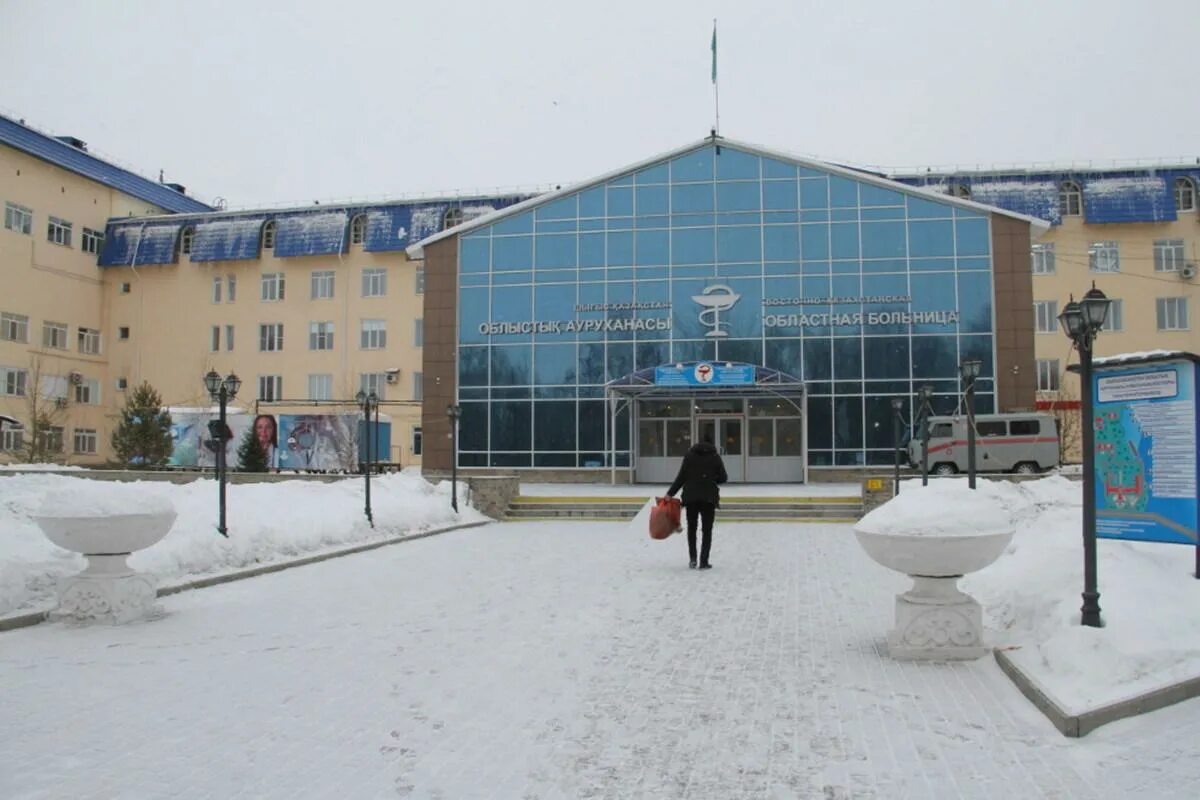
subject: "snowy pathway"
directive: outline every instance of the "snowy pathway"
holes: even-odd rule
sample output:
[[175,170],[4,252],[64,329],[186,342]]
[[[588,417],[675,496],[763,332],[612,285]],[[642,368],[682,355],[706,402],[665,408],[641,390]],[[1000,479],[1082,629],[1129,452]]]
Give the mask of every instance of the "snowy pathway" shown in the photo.
[[681,537],[662,544],[629,534],[624,525],[524,523],[462,531],[164,600],[165,619],[125,628],[72,629],[52,624],[0,636],[0,798],[514,798],[877,798],[1200,797],[1200,700],[1105,728],[1080,741],[1064,739],[1019,695],[990,659],[956,666],[901,664],[885,659],[883,639],[894,593],[906,583],[866,559],[847,526],[730,525],[718,530],[711,573],[689,572]]

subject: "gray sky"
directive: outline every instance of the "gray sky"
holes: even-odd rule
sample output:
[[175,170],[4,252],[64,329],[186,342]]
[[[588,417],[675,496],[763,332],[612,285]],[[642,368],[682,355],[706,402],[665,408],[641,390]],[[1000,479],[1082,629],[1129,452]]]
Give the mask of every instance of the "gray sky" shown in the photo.
[[76,135],[127,166],[183,184],[202,199],[225,197],[230,207],[574,182],[704,137],[714,121],[709,48],[713,17],[718,17],[721,134],[782,150],[851,164],[895,166],[1200,157],[1200,104],[1196,100],[1200,3],[1195,0],[983,0],[940,2],[925,0],[718,2],[711,0],[607,0],[603,3],[368,0],[236,0],[48,2],[0,0],[0,48],[9,67],[0,86],[0,110],[55,133]]

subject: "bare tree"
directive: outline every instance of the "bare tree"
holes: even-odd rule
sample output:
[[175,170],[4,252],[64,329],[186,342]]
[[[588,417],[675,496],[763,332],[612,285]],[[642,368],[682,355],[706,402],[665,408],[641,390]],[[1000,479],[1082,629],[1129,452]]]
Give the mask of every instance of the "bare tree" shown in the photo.
[[1082,430],[1081,410],[1079,400],[1079,394],[1074,381],[1067,381],[1069,373],[1061,376],[1059,392],[1048,393],[1047,400],[1050,404],[1049,411],[1055,417],[1059,436],[1059,460],[1061,464],[1078,463],[1081,458]]
[[65,448],[63,422],[67,415],[69,399],[66,393],[70,385],[66,377],[45,374],[41,357],[34,356],[30,360],[26,389],[26,398],[29,422],[24,441],[24,457],[27,463],[40,463],[62,460]]

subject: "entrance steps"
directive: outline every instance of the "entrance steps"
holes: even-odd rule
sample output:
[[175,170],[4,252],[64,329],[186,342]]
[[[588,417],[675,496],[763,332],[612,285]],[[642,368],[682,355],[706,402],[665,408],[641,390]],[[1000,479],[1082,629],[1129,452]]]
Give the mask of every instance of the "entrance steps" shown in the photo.
[[[862,498],[852,496],[831,496],[823,497],[736,496],[723,498],[718,515],[718,522],[846,523],[857,521],[862,515]],[[577,521],[631,521],[643,507],[648,498],[633,496],[522,496],[513,499],[507,509],[506,519],[512,521],[558,520]]]

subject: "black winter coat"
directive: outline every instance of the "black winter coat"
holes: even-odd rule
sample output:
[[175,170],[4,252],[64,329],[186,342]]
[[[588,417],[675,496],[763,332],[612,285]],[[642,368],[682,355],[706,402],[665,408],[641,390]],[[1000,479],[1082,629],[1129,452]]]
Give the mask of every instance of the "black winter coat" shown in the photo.
[[719,508],[720,495],[718,485],[727,482],[727,474],[723,462],[714,445],[707,442],[702,442],[693,446],[684,457],[678,475],[668,491],[668,496],[673,496],[682,488],[682,502],[684,506],[696,503],[707,503]]

